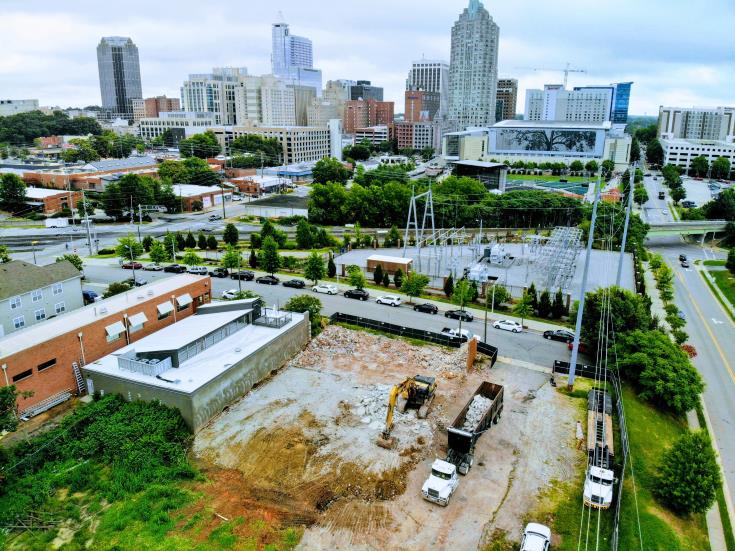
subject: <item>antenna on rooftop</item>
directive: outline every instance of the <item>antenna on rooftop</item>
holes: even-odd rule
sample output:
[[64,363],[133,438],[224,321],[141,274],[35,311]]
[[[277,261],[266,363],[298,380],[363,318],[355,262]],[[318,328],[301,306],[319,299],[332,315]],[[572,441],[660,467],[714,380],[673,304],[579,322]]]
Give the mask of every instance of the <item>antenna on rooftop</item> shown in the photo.
[[280,23],[285,23],[285,19],[282,11],[280,9],[277,14],[277,22]]

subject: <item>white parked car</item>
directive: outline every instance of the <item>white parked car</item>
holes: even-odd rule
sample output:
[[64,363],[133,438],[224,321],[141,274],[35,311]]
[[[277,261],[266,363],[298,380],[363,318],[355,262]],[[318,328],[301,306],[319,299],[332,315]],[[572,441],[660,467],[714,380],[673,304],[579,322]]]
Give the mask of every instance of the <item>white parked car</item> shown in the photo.
[[335,285],[327,284],[319,284],[312,287],[312,291],[319,293],[329,294],[330,295],[335,295],[339,292]]
[[397,307],[401,305],[401,298],[396,295],[384,295],[377,298],[376,302],[379,304],[383,304],[392,306]]
[[536,523],[528,523],[524,530],[521,546],[521,551],[548,551],[551,540],[551,532],[549,528],[544,525]]
[[208,275],[208,270],[206,267],[202,266],[191,266],[187,269],[187,273],[197,275],[201,275],[205,276]]
[[443,506],[447,506],[453,493],[456,489],[459,483],[459,478],[457,473],[456,466],[451,463],[438,459],[433,462],[429,478],[424,483],[422,487],[422,494],[424,499]]
[[232,201],[242,201],[242,196],[240,195],[233,195]]
[[499,320],[493,323],[493,327],[499,329],[510,331],[515,333],[519,333],[523,331],[523,327],[520,323],[510,320]]
[[154,263],[148,263],[150,264],[146,264],[143,268],[143,270],[150,271],[159,271],[163,270],[163,267],[158,264]]
[[235,299],[238,295],[239,292],[238,289],[230,289],[222,292],[221,297],[222,299],[226,300],[230,300]]

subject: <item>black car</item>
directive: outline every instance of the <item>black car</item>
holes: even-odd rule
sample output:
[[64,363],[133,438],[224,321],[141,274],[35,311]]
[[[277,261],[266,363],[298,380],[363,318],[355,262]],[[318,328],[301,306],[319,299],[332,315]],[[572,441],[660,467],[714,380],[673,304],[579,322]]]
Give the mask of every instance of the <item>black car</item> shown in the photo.
[[690,265],[687,259],[680,261],[681,267],[686,268],[690,268]]
[[680,254],[679,257],[679,261],[682,262],[687,261],[687,256],[684,254]]
[[348,298],[356,299],[365,301],[369,299],[369,293],[363,289],[349,289],[344,292],[344,296]]
[[229,271],[226,268],[218,267],[209,272],[209,275],[213,277],[225,278],[229,275]]
[[559,341],[568,343],[573,342],[574,338],[574,334],[572,332],[565,330],[548,330],[543,332],[543,337],[546,339]]
[[296,279],[292,279],[283,282],[282,285],[286,287],[301,289],[305,287],[305,284],[303,280]]
[[230,273],[230,278],[234,280],[241,280],[252,281],[254,278],[254,273],[250,271],[244,270],[243,271],[233,272]]
[[434,315],[438,313],[438,309],[435,305],[427,303],[417,304],[413,307],[414,311],[422,312],[425,313],[434,314]]
[[272,275],[265,275],[267,276],[262,276],[255,279],[257,283],[273,285],[278,285],[276,284],[280,283],[280,279]]
[[474,320],[474,316],[470,313],[464,310],[450,310],[445,313],[445,317],[463,321],[467,322],[471,322]]
[[99,296],[95,291],[89,290],[83,290],[82,292],[84,304],[86,305],[95,302]]
[[172,264],[163,268],[163,271],[169,273],[174,273],[181,274],[186,272],[186,266],[181,265],[177,264]]

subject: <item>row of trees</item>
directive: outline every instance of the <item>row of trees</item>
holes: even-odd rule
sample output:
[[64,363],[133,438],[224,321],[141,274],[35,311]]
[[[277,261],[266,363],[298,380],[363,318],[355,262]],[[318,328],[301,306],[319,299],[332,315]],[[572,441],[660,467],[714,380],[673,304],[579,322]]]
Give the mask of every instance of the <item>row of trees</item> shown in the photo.
[[62,112],[58,111],[48,115],[38,111],[21,113],[0,118],[0,144],[7,144],[19,146],[31,145],[36,138],[55,135],[98,135],[102,133],[102,129],[97,120],[86,117],[77,117],[72,119]]
[[119,135],[109,130],[97,135],[93,135],[88,138],[76,138],[69,141],[76,147],[63,150],[61,157],[66,162],[76,162],[80,161],[89,162],[105,158],[128,158],[134,149],[139,153],[145,152],[145,143],[141,138],[129,134]]
[[18,213],[26,208],[25,202],[26,198],[26,186],[23,180],[16,174],[7,173],[0,175],[0,208],[13,213]]
[[158,174],[161,179],[176,183],[199,185],[208,186],[218,185],[221,180],[217,173],[211,169],[205,160],[197,157],[189,157],[182,161],[164,160],[158,167]]

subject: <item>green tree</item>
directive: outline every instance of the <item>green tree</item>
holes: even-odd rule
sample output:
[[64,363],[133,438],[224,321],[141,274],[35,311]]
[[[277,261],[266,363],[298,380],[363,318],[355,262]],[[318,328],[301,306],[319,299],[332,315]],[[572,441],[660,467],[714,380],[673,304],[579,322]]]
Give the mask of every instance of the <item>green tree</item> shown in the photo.
[[206,250],[207,248],[207,237],[201,232],[200,231],[197,237],[197,245],[200,250]]
[[641,159],[641,154],[640,145],[638,140],[634,134],[631,144],[630,157],[630,162],[637,162]]
[[222,256],[222,265],[229,270],[235,270],[239,269],[242,265],[242,259],[240,251],[234,247],[228,245],[226,250]]
[[525,292],[530,298],[530,304],[534,312],[538,309],[538,293],[534,283],[532,282]]
[[615,165],[614,161],[607,159],[602,162],[602,171],[603,177],[607,182],[612,176],[612,174],[615,168]]
[[546,289],[540,294],[537,308],[539,317],[546,318],[550,316],[552,309],[552,305],[549,291]]
[[151,245],[149,252],[149,255],[152,262],[159,264],[171,259],[171,251],[167,249],[163,243],[159,241],[154,241]]
[[152,236],[148,235],[147,235],[143,237],[142,242],[143,247],[146,252],[149,252],[152,244],[154,240]]
[[215,235],[209,235],[206,241],[208,250],[213,250],[213,251],[218,249],[218,243],[217,239]]
[[375,268],[374,272],[373,273],[373,277],[376,285],[380,285],[382,283],[384,272],[382,266],[383,265],[378,264]]
[[707,175],[709,168],[709,162],[707,157],[700,155],[691,160],[689,173],[692,175],[698,177],[703,177]]
[[711,177],[718,179],[729,179],[731,170],[731,164],[728,158],[723,157],[719,157],[713,161],[711,165]]
[[221,153],[221,147],[215,135],[211,130],[203,133],[193,135],[189,138],[180,140],[179,145],[179,151],[183,157],[197,157],[203,159],[214,157]]
[[334,278],[336,274],[336,266],[333,257],[333,256],[330,252],[330,254],[327,266],[327,274],[329,278]]
[[453,276],[450,274],[445,280],[444,282],[443,289],[446,297],[450,298],[453,294],[454,290],[454,283]]
[[713,505],[722,482],[720,471],[711,442],[706,430],[700,430],[693,432],[686,432],[675,441],[672,447],[665,452],[657,470],[655,492],[658,498],[669,508],[681,514],[704,513]]
[[29,397],[34,393],[30,391],[22,392],[18,392],[14,385],[0,387],[0,431],[7,431],[11,432],[16,430],[18,425],[17,406],[17,401],[19,396],[24,397]]
[[222,240],[228,245],[235,246],[239,243],[239,232],[236,226],[232,223],[228,223],[225,227]]
[[387,288],[390,287],[390,276],[388,272],[386,270],[383,274],[383,276],[382,285]]
[[296,231],[296,242],[299,249],[310,249],[314,247],[313,234],[312,226],[303,218],[298,221]]
[[191,248],[186,248],[184,256],[183,254],[182,263],[188,266],[193,266],[202,264],[202,258]]
[[103,298],[108,298],[125,292],[131,289],[131,287],[129,284],[121,282],[114,282],[109,285],[107,289],[103,295]]
[[673,201],[677,204],[682,200],[686,198],[686,189],[682,186],[671,188],[670,195]]
[[144,251],[143,247],[131,233],[118,239],[118,243],[116,247],[116,255],[125,261],[132,261],[143,255]]
[[570,170],[574,172],[580,172],[584,170],[584,165],[581,161],[577,160],[574,160],[570,165]]
[[186,238],[185,243],[186,248],[188,248],[192,249],[196,247],[197,243],[197,242],[191,231],[190,230],[187,234]]
[[422,274],[412,271],[403,279],[400,291],[409,296],[409,305],[412,298],[421,296],[425,288],[429,282],[429,278]]
[[352,286],[358,289],[364,289],[366,282],[366,278],[361,269],[358,266],[352,265],[348,267],[348,280]]
[[399,246],[401,237],[397,227],[395,224],[393,224],[387,234],[384,243],[384,247],[388,248],[389,247],[395,247]]
[[78,271],[83,272],[83,262],[80,256],[76,254],[65,254],[56,258],[56,262],[67,261],[71,263]]
[[173,259],[177,248],[177,242],[175,234],[167,231],[163,238],[163,244],[166,254],[168,258]]
[[313,182],[323,184],[329,182],[336,182],[342,184],[346,183],[350,176],[349,170],[338,160],[330,157],[325,157],[316,162],[312,170]]
[[726,263],[726,267],[734,276],[735,274],[735,247],[734,247],[730,249],[729,249]]
[[614,287],[601,288],[591,293],[587,293],[582,324],[581,338],[589,345],[592,350],[597,349],[600,332],[599,327],[603,309],[610,309],[610,323],[609,328],[614,334],[619,335],[627,331],[642,330],[647,330],[651,327],[650,300],[646,297],[640,296],[626,289]]
[[281,266],[281,258],[278,252],[278,247],[274,238],[269,236],[264,239],[262,243],[261,256],[260,263],[264,271],[265,271],[271,274],[275,273]]
[[645,187],[642,185],[636,185],[634,189],[634,194],[633,199],[635,203],[641,206],[649,200],[649,197]]
[[651,165],[657,167],[663,164],[664,153],[661,144],[658,139],[654,138],[648,144],[646,151],[646,161]]
[[253,269],[257,268],[258,262],[257,253],[256,255],[255,249],[251,248],[248,262],[250,267]]
[[457,305],[461,310],[465,309],[466,305],[470,303],[472,298],[472,290],[469,281],[465,279],[461,279],[454,288],[452,295],[451,295],[453,304]]
[[185,238],[180,232],[176,232],[175,234],[176,246],[176,250],[179,251],[183,251],[186,247],[186,242]]
[[24,182],[18,175],[10,173],[0,175],[0,207],[12,212],[17,212],[25,208],[26,192],[26,186]]
[[0,245],[0,264],[9,262],[12,260],[8,247],[4,245]]
[[348,146],[343,149],[343,156],[348,159],[351,159],[357,161],[365,160],[369,159],[371,153],[370,148],[364,145],[360,144],[355,144],[357,145]]
[[306,261],[304,268],[304,277],[313,281],[314,285],[316,285],[320,279],[324,278],[326,271],[324,260],[318,253],[314,251],[309,256]]
[[599,166],[597,162],[593,160],[589,160],[585,165],[585,170],[590,174],[595,174],[599,171]]
[[311,332],[312,337],[317,335],[321,331],[322,325],[322,320],[321,311],[322,305],[320,299],[312,295],[298,295],[290,298],[286,303],[283,308],[287,311],[302,313],[307,312],[309,313]]
[[533,300],[528,292],[524,292],[523,296],[515,306],[514,305],[513,311],[515,314],[521,317],[521,325],[523,325],[524,319],[534,313],[533,304]]
[[401,268],[399,268],[395,271],[394,275],[394,279],[393,279],[396,289],[400,289],[404,276],[403,272]]
[[555,319],[559,319],[568,314],[567,310],[565,306],[563,294],[560,287],[555,294],[554,299],[552,305],[552,317]]

